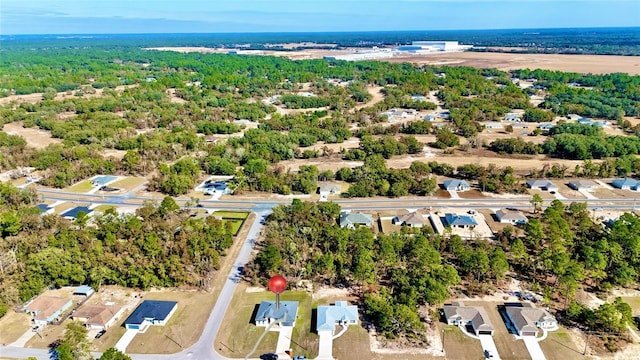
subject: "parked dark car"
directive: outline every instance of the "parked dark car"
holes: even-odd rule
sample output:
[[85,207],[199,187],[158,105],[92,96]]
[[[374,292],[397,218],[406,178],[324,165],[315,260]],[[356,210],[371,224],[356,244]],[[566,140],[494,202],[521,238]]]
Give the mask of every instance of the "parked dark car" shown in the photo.
[[106,332],[107,331],[103,329],[103,330],[100,331],[96,334],[95,339],[98,339],[103,336]]
[[274,353],[268,353],[260,356],[260,359],[263,360],[278,360],[278,355]]

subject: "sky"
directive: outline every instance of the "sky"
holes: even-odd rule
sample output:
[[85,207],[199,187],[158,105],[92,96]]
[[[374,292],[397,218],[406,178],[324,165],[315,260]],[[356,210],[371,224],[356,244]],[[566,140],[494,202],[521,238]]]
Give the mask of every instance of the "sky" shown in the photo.
[[390,0],[99,0],[0,0],[0,34],[86,34],[109,33],[200,33],[223,32],[307,32],[350,31],[439,30],[593,27],[640,27],[640,0]]

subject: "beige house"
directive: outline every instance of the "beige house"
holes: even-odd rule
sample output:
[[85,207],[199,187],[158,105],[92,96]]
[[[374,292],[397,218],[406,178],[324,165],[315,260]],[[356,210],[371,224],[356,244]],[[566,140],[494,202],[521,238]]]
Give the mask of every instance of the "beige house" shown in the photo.
[[96,305],[85,304],[78,308],[72,316],[73,320],[79,321],[84,323],[86,327],[94,329],[101,329],[105,330],[112,326],[120,317],[124,311],[124,308],[115,305],[109,306],[100,304]]

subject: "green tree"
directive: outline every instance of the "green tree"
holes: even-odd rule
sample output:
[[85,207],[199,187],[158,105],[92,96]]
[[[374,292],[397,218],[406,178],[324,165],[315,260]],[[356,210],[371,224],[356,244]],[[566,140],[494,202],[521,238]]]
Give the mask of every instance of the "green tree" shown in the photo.
[[68,344],[74,359],[84,360],[85,359],[92,359],[90,351],[90,343],[87,337],[88,330],[83,324],[78,321],[73,321],[66,325],[64,336],[64,344]]
[[114,348],[108,348],[102,355],[99,359],[100,360],[132,360],[130,359],[132,358],[125,354]]
[[534,213],[537,213],[542,210],[543,198],[537,193],[533,195],[530,201],[534,209]]

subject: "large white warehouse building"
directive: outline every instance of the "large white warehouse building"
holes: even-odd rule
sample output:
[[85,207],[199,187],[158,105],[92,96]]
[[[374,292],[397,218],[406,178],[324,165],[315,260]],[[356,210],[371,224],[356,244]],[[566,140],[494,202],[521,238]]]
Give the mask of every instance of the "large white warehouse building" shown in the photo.
[[458,41],[413,41],[411,45],[404,45],[399,47],[398,50],[402,51],[421,52],[427,52],[450,51],[463,51],[468,49],[473,46],[467,45],[460,45]]

